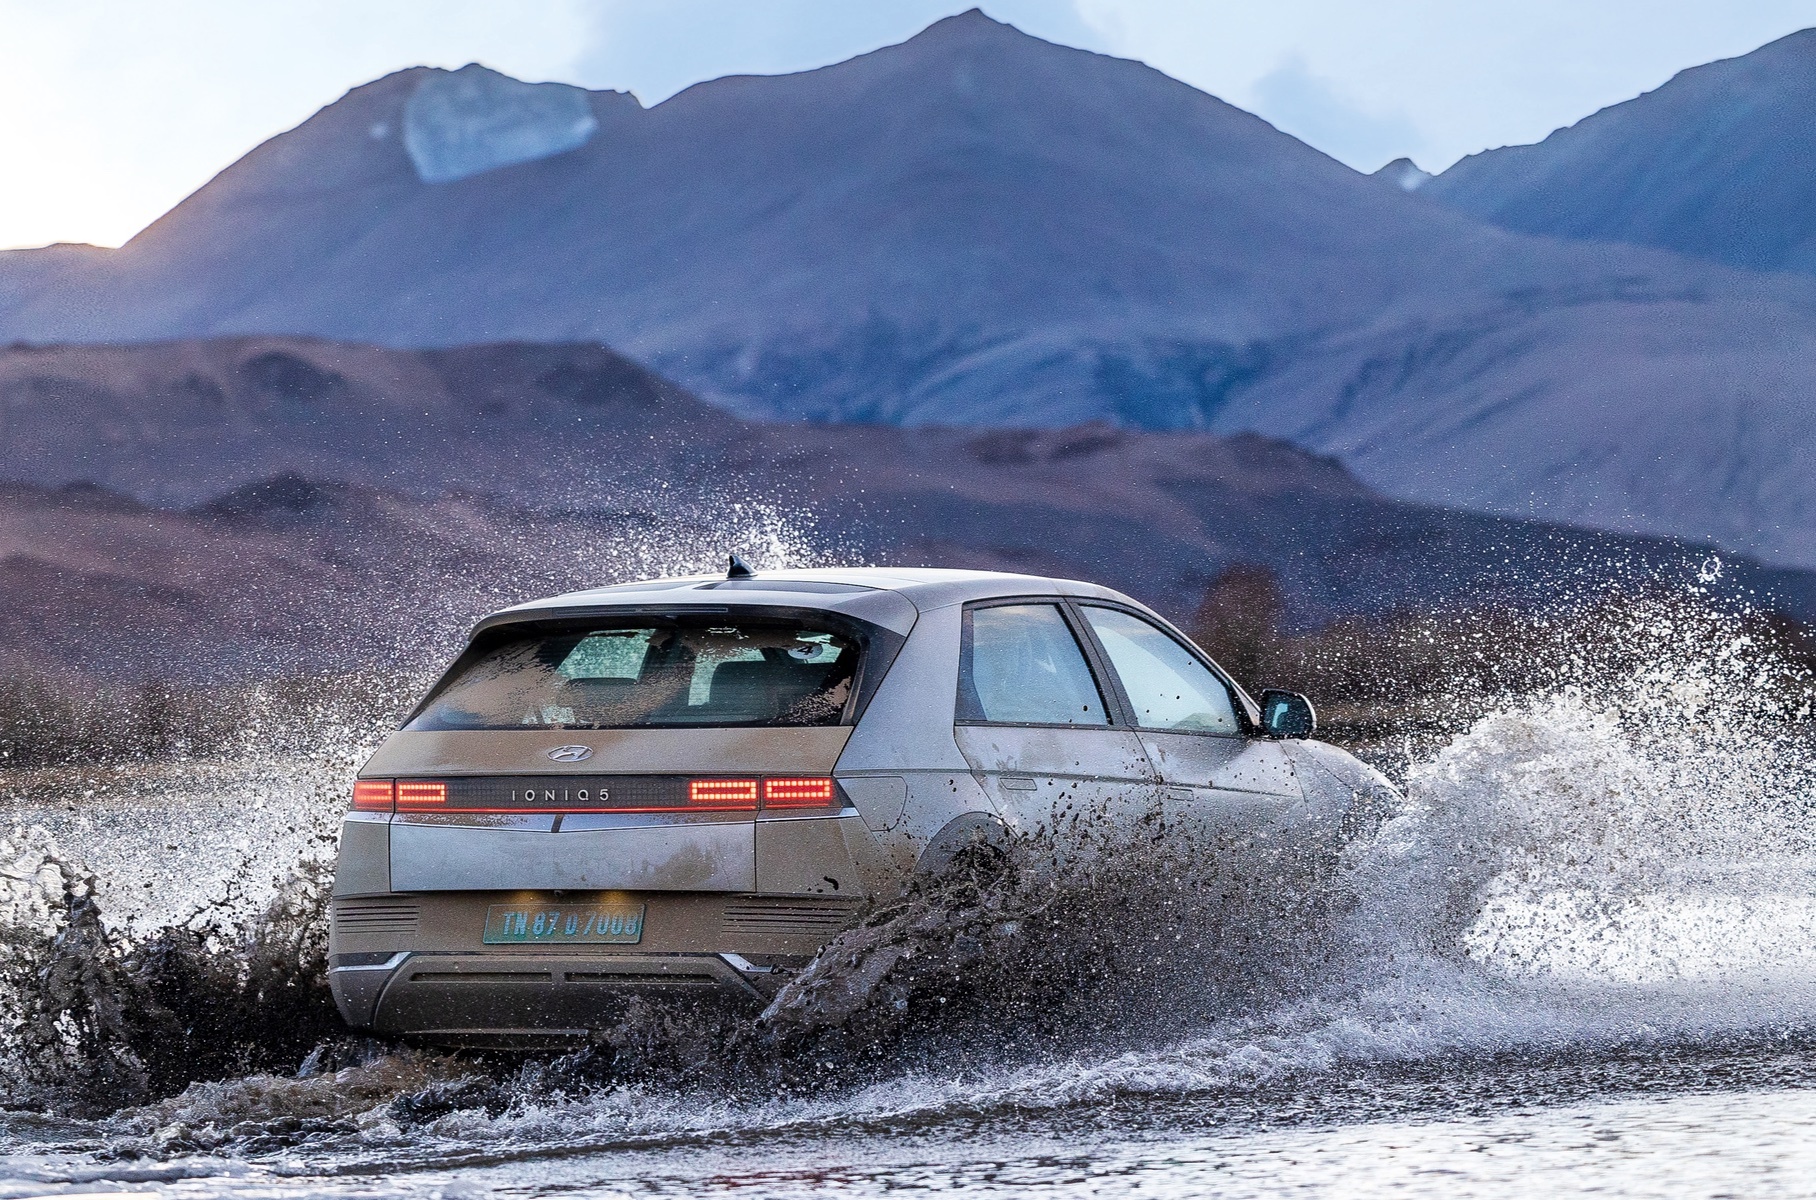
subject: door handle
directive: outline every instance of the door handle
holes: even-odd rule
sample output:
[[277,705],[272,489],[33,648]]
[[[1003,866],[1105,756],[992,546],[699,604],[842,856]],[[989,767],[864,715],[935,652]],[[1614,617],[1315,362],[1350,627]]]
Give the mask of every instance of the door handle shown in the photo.
[[1000,786],[1005,790],[1028,791],[1037,790],[1038,784],[1032,777],[1004,775],[1000,777]]

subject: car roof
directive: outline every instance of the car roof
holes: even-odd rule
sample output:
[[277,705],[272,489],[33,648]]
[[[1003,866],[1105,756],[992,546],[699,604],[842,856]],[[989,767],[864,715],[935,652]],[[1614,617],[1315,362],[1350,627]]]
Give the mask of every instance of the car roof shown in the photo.
[[480,627],[543,616],[558,616],[568,610],[595,612],[603,608],[696,607],[804,607],[837,611],[906,633],[917,613],[976,600],[1023,595],[1063,595],[1134,603],[1120,593],[1088,582],[1017,573],[937,568],[845,567],[759,571],[748,577],[729,578],[724,573],[663,578],[591,588],[536,600],[501,610],[480,623]]

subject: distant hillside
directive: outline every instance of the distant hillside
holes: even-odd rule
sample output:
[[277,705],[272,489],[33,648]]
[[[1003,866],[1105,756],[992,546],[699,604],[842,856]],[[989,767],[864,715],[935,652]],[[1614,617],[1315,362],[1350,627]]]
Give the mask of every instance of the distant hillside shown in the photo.
[[[1064,427],[1096,421],[1133,429],[1255,431],[1338,456],[1371,487],[1399,498],[1701,540],[1792,564],[1816,565],[1816,427],[1805,416],[1816,379],[1816,279],[1758,276],[1653,250],[1517,236],[1346,168],[1248,114],[1140,64],[1050,45],[972,13],[940,22],[910,41],[820,71],[704,83],[646,111],[627,95],[521,83],[479,68],[405,71],[362,87],[241,159],[118,252],[67,247],[0,255],[0,340],[98,343],[282,332],[409,348],[506,341],[607,344],[715,404],[748,417],[938,426]],[[398,415],[400,445],[431,437],[413,417]],[[105,439],[81,451],[107,461]]]
[[1747,55],[1685,70],[1651,93],[1602,110],[1534,145],[1492,150],[1466,158],[1421,188],[1422,194],[1512,230],[1563,237],[1643,244],[1759,270],[1816,271],[1816,46],[1816,28],[1787,36]]
[[[0,487],[0,658],[100,672],[266,675],[371,663],[408,666],[439,658],[467,623],[486,609],[564,588],[717,566],[732,549],[761,562],[886,562],[1018,569],[1103,580],[1185,619],[1218,578],[1237,566],[1263,566],[1281,581],[1295,628],[1345,615],[1493,603],[1546,607],[1610,585],[1679,584],[1693,577],[1708,551],[1679,543],[1604,535],[1391,501],[1360,484],[1334,462],[1258,436],[1138,433],[1100,425],[1052,431],[746,424],[597,347],[508,345],[405,352],[276,337],[145,346],[0,351],[0,410],[9,414],[0,470],[33,482]],[[1723,584],[1759,590],[1792,612],[1816,617],[1816,576],[1731,560]]]

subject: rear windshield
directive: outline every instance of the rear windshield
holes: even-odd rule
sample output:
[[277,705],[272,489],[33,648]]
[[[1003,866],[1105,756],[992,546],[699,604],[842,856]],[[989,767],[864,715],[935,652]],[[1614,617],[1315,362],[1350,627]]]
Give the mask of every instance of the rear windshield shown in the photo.
[[483,644],[462,660],[405,728],[410,730],[561,729],[716,726],[814,726],[839,724],[850,698],[862,650],[858,638],[809,619],[744,619],[715,615],[617,619],[586,628],[528,629]]

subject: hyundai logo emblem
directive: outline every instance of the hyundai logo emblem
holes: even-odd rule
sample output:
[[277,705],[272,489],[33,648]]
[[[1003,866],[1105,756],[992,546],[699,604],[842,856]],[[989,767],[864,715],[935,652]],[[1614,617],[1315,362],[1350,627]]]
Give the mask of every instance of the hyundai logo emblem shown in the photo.
[[567,763],[580,762],[589,759],[593,753],[592,748],[582,745],[562,745],[546,751],[546,756],[553,761]]

